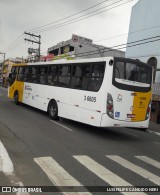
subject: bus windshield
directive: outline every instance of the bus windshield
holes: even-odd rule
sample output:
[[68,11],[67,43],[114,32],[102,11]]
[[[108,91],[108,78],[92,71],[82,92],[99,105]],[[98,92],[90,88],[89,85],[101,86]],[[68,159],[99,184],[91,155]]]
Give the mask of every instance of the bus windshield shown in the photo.
[[149,88],[151,87],[152,75],[152,67],[149,65],[145,64],[145,65],[141,62],[137,60],[135,64],[135,59],[134,61],[125,59],[126,60],[119,59],[121,60],[116,59],[114,64],[113,83],[115,85],[117,84],[118,87],[123,88],[125,84],[126,85],[130,85],[130,89],[132,90],[132,85],[134,88],[139,87],[144,87]]

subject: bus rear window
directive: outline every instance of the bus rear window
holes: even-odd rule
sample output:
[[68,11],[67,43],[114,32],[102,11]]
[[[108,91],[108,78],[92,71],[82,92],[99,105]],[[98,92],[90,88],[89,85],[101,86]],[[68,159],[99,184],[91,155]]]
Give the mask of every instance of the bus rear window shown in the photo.
[[117,62],[115,66],[115,79],[118,78],[116,79],[121,79],[130,81],[142,83],[149,84],[151,83],[151,69],[150,69],[147,67],[131,63],[119,62]]
[[152,76],[152,66],[149,65],[140,61],[131,59],[123,58],[115,58],[114,60],[113,71],[112,84],[116,87],[123,90],[133,91],[142,92],[147,92],[151,90]]

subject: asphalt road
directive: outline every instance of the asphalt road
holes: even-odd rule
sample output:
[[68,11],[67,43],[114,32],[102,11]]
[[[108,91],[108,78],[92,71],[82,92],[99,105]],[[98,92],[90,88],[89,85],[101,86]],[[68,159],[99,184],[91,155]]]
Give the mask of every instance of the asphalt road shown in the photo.
[[[98,128],[65,119],[61,119],[58,121],[51,121],[46,113],[25,105],[15,105],[12,100],[8,99],[6,89],[0,87],[0,139],[7,151],[14,167],[14,173],[6,175],[0,168],[0,186],[16,185],[35,186],[57,186],[58,191],[64,191],[64,186],[90,186],[160,186],[160,133],[159,129],[160,125],[151,123],[149,129],[149,131],[145,132],[127,128]],[[3,160],[0,153],[0,167],[4,164]],[[98,192],[85,193],[83,191],[81,194],[99,194]],[[144,192],[144,194],[153,194],[153,192]],[[110,194],[121,194],[118,192],[113,192]],[[58,192],[51,194],[61,194]],[[106,194],[106,192],[102,192],[101,194]],[[68,191],[66,194],[70,194]],[[72,194],[76,194],[74,191]],[[137,194],[141,194],[139,191]]]

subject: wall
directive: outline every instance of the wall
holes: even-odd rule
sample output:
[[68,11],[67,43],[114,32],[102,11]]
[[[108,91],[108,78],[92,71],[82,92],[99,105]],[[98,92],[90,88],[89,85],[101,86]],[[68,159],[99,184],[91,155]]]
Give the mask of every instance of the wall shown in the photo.
[[[128,43],[130,43],[138,40],[149,39],[144,42],[148,42],[152,40],[160,39],[160,37],[155,39],[156,38],[148,40],[150,39],[147,38],[158,36],[160,36],[160,19],[159,21],[160,15],[160,0],[139,0],[135,6],[133,6],[132,11],[130,22],[130,25],[128,39]],[[144,62],[147,62],[149,58],[154,57],[156,57],[157,61],[157,68],[160,68],[160,40],[158,41],[152,42],[140,45],[133,47],[128,47],[126,50],[126,57],[139,59]],[[160,82],[160,72],[157,72],[155,82]],[[141,30],[144,29],[146,30]],[[137,31],[139,32],[134,32]],[[143,42],[138,42],[141,43]]]

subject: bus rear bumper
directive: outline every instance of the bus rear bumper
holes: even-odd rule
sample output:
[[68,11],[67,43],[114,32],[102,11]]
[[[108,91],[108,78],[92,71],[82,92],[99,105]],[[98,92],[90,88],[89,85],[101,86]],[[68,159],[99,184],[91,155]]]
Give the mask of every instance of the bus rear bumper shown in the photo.
[[144,121],[137,122],[123,121],[113,119],[109,118],[107,114],[103,114],[101,120],[101,125],[99,126],[104,127],[128,127],[137,128],[141,128],[143,129],[148,128],[149,124],[149,119]]

